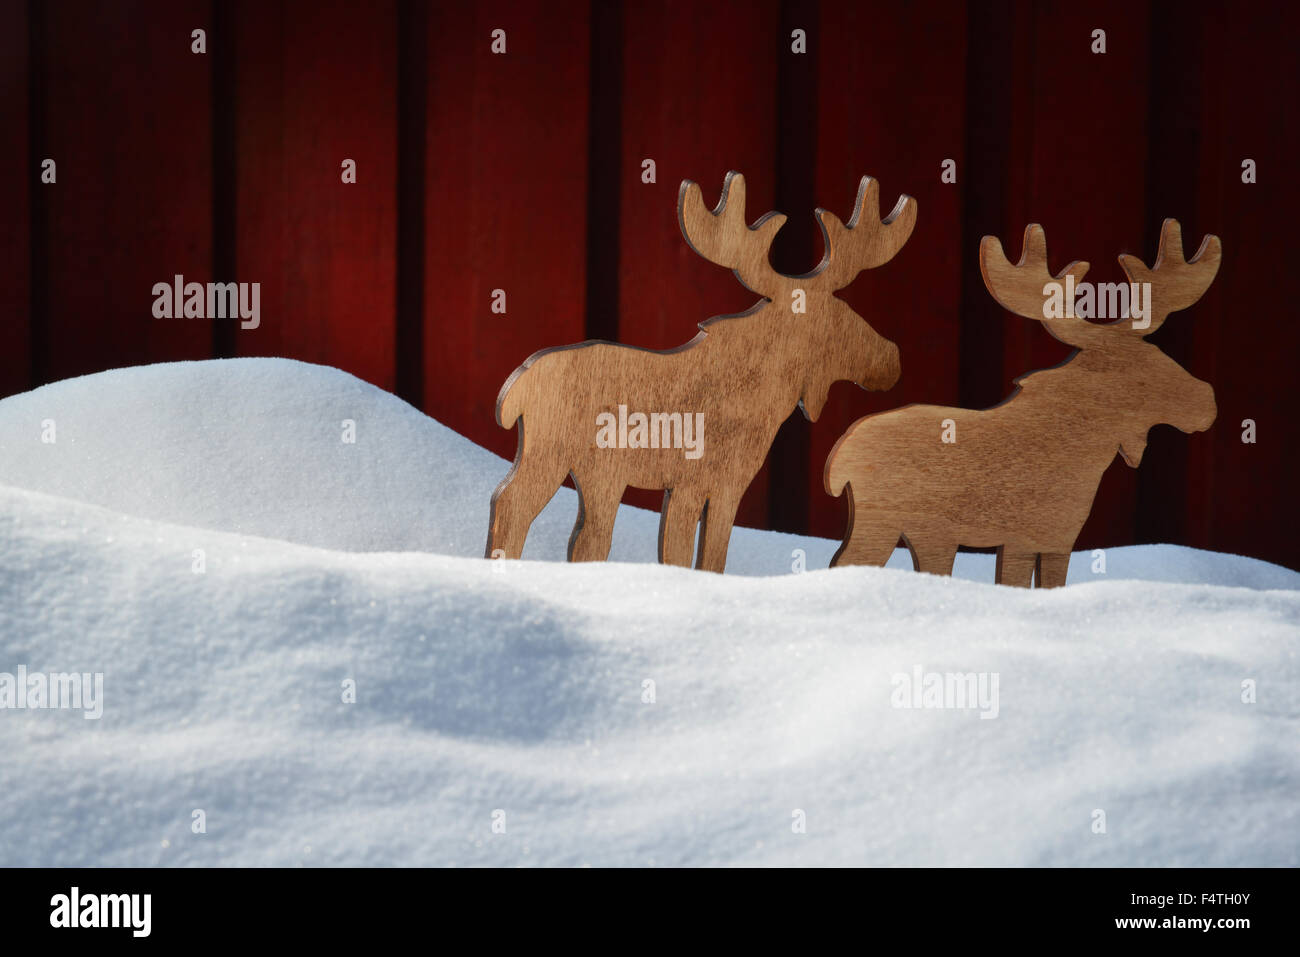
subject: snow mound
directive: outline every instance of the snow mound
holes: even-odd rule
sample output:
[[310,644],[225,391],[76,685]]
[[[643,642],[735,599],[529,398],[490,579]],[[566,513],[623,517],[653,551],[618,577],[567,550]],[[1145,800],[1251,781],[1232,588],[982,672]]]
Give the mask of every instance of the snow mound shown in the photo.
[[[790,572],[793,550],[805,549],[809,570],[826,565],[835,543],[738,529],[731,552],[747,578],[632,563],[489,562],[480,559],[490,493],[508,465],[377,389],[336,371],[280,360],[233,360],[106,372],[0,401],[0,701],[7,672],[102,674],[98,720],[77,709],[0,709],[0,865],[768,865],[773,864],[1300,865],[1300,656],[1300,575],[1259,561],[1163,546],[1108,550],[1105,576],[1076,554],[1067,589],[1028,591],[882,568]],[[914,675],[973,675],[991,698],[900,697]],[[547,558],[561,558],[576,503],[563,491],[529,543]],[[627,508],[621,520],[640,541],[621,546],[653,558],[655,515]],[[991,580],[991,556],[962,555],[957,571]],[[343,418],[357,422],[357,445],[338,442]],[[39,443],[43,419],[56,420],[57,443]]]
[[[0,768],[0,865],[889,864],[1298,865],[1300,834],[1300,661],[1295,654],[1300,592],[1110,581],[1039,593],[865,567],[756,579],[650,566],[485,562],[431,554],[346,554],[142,520],[36,493],[0,488],[0,671],[104,673],[101,719],[58,710],[0,712],[7,752]],[[895,677],[916,670],[999,675],[997,710],[894,708]],[[1242,703],[1244,680],[1257,682],[1258,703]],[[203,811],[206,833],[191,832],[194,811]],[[343,703],[345,681],[355,682],[356,703]],[[1096,810],[1105,812],[1106,833],[1093,833]]]
[[[56,383],[0,401],[0,482],[75,499],[141,517],[343,550],[452,550],[464,544],[474,516],[446,505],[470,499],[461,489],[467,476],[482,477],[500,461],[392,395],[338,370],[281,359],[237,359],[173,363],[115,370]],[[53,423],[56,442],[42,442],[43,423]],[[350,422],[355,442],[343,441]],[[476,535],[486,538],[486,517]]]

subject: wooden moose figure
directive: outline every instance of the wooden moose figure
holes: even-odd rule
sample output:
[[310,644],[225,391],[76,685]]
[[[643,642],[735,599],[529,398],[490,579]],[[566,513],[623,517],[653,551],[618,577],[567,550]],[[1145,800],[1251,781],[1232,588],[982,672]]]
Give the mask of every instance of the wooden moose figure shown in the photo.
[[665,491],[658,543],[659,561],[688,567],[695,553],[697,525],[702,524],[696,567],[723,572],[734,516],[742,495],[764,461],[779,426],[798,405],[810,421],[817,421],[832,383],[847,379],[873,391],[891,388],[900,376],[898,350],[833,293],[851,283],[860,271],[887,263],[907,241],[915,223],[916,203],[904,194],[886,220],[879,219],[879,183],[863,176],[849,224],[820,208],[816,212],[826,246],[823,261],[806,276],[785,276],[769,265],[770,244],[787,217],[773,212],[746,226],[744,177],[729,172],[717,207],[710,213],[697,183],[683,181],[678,198],[678,220],[689,247],[712,262],[732,269],[741,284],[764,298],[745,313],[708,319],[690,342],[669,351],[653,351],[598,340],[536,352],[511,374],[499,393],[495,415],[502,428],[520,427],[514,466],[492,495],[487,557],[519,558],[531,523],[569,474],[579,494],[579,512],[568,546],[569,561],[607,559],[617,508],[626,486]]
[[1117,452],[1134,469],[1141,461],[1149,428],[1165,422],[1187,432],[1208,430],[1217,415],[1214,392],[1143,337],[1158,329],[1169,314],[1195,304],[1214,279],[1222,256],[1219,238],[1208,234],[1193,259],[1185,261],[1179,224],[1171,219],[1164,221],[1156,264],[1150,270],[1134,256],[1118,257],[1133,290],[1147,292],[1144,319],[1095,324],[1078,318],[1045,318],[1048,299],[1070,275],[1067,290],[1086,273],[1089,264],[1075,261],[1054,278],[1048,272],[1044,232],[1037,224],[1026,228],[1020,262],[1012,267],[995,237],[985,236],[980,249],[982,276],[994,300],[1016,315],[1040,320],[1052,336],[1077,349],[1064,364],[1020,377],[1010,398],[984,411],[915,405],[865,417],[851,425],[829,454],[824,473],[826,491],[835,496],[848,489],[849,518],[845,539],[830,564],[885,564],[902,534],[917,570],[950,575],[958,546],[997,547],[996,582],[1028,587],[1034,575],[1042,588],[1064,585],[1073,544],[1089,514],[1102,474]]

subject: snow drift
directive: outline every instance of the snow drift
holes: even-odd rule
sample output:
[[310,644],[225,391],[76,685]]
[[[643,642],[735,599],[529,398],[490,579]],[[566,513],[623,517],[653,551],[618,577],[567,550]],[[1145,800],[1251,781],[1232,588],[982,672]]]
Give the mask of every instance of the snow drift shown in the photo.
[[[77,710],[0,710],[0,864],[1074,864],[1181,865],[1300,864],[1300,660],[1300,574],[1253,560],[1164,546],[1107,550],[1107,574],[1093,575],[1089,555],[1076,555],[1068,589],[1032,593],[993,586],[991,556],[960,555],[955,580],[875,568],[824,570],[836,543],[737,528],[726,577],[652,565],[658,516],[624,508],[610,565],[481,561],[489,495],[509,465],[387,394],[338,371],[279,359],[153,365],[70,380],[0,401],[0,673],[103,673],[103,717],[88,721]],[[898,707],[901,684],[915,672],[998,676],[996,718],[961,707]],[[563,489],[533,527],[525,558],[561,559],[577,505]],[[355,444],[340,440],[346,419],[355,425]],[[801,549],[810,571],[790,575]]]

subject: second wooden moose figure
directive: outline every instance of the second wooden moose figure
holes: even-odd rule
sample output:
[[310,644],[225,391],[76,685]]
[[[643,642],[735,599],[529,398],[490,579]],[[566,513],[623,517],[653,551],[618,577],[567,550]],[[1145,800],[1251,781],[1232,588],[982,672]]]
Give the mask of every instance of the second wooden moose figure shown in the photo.
[[[834,294],[864,270],[886,264],[908,240],[916,220],[916,202],[903,194],[887,219],[879,219],[879,184],[863,176],[850,222],[817,209],[826,251],[818,267],[804,276],[786,276],[771,269],[768,249],[785,216],[772,212],[746,225],[744,177],[728,173],[717,208],[708,211],[697,183],[683,181],[678,200],[679,225],[693,251],[733,271],[741,283],[764,298],[746,313],[709,319],[690,343],[662,352],[597,341],[539,351],[506,380],[497,399],[497,423],[520,429],[515,464],[492,496],[487,557],[519,558],[531,523],[568,475],[579,492],[579,513],[568,547],[569,560],[604,560],[609,552],[615,516],[626,486],[665,490],[659,537],[659,561],[723,572],[732,525],[740,498],[765,460],[776,431],[796,406],[815,422],[835,381],[850,380],[869,390],[889,389],[900,377],[899,352]],[[1140,463],[1150,427],[1165,422],[1186,432],[1207,430],[1217,415],[1213,390],[1145,340],[1171,313],[1195,304],[1216,276],[1221,254],[1219,238],[1207,235],[1195,257],[1185,261],[1178,222],[1166,219],[1154,268],[1129,255],[1119,257],[1135,295],[1146,296],[1141,323],[1126,316],[1106,325],[1057,316],[1046,308],[1049,297],[1072,293],[1089,266],[1078,261],[1051,275],[1041,226],[1026,228],[1020,262],[1012,266],[995,237],[984,237],[979,260],[986,287],[1004,309],[1034,320],[1077,351],[1062,365],[1021,377],[1011,398],[984,411],[915,405],[861,418],[835,444],[824,467],[826,491],[848,498],[848,528],[831,564],[885,564],[902,536],[917,570],[950,575],[958,546],[997,547],[996,582],[1018,586],[1064,584],[1073,545],[1090,511],[1102,474],[1117,453],[1133,468]]]
[[981,243],[980,262],[985,285],[1001,306],[1020,316],[1040,321],[1050,334],[1077,350],[1064,364],[1021,377],[1011,398],[984,411],[916,405],[865,417],[851,425],[829,454],[825,469],[825,489],[834,496],[847,490],[849,514],[846,536],[831,564],[886,564],[902,534],[917,570],[950,575],[958,546],[997,547],[996,582],[1028,587],[1033,577],[1043,588],[1064,585],[1073,544],[1089,514],[1102,475],[1117,453],[1130,468],[1139,466],[1150,427],[1164,422],[1187,432],[1208,430],[1217,415],[1213,388],[1194,377],[1144,337],[1156,331],[1171,313],[1194,304],[1214,280],[1222,254],[1218,237],[1209,235],[1191,261],[1185,261],[1179,224],[1171,219],[1164,221],[1156,264],[1150,270],[1134,256],[1118,257],[1134,293],[1147,299],[1141,322],[1127,316],[1103,325],[1076,318],[1048,318],[1047,299],[1082,279],[1090,264],[1075,261],[1054,277],[1048,270],[1044,232],[1037,224],[1026,228],[1020,262],[1011,266],[996,238],[987,235]]

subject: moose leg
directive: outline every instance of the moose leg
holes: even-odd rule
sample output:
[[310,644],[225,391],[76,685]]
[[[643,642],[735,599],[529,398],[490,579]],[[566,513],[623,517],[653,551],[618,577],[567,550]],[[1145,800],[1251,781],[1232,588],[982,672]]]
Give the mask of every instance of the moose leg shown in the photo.
[[926,542],[919,546],[904,534],[904,539],[911,554],[914,570],[931,574],[951,576],[957,549],[955,544],[949,545],[940,543]]
[[575,475],[575,484],[578,488],[580,502],[579,513],[568,545],[568,561],[603,561],[608,558],[616,515],[623,494],[624,486],[614,481],[588,483],[579,481]]
[[1050,588],[1065,586],[1070,558],[1070,552],[1063,553],[1044,553],[1040,554],[1038,571],[1039,575],[1037,583],[1039,587]]
[[885,566],[896,548],[899,538],[898,530],[891,526],[880,526],[860,531],[855,531],[840,547],[831,559],[830,567],[857,565]]
[[697,568],[722,573],[725,569],[728,546],[739,501],[731,501],[724,499],[715,499],[710,497],[705,510]]
[[1002,546],[997,550],[996,575],[996,582],[1000,584],[1026,588],[1030,587],[1037,560],[1036,552],[1013,552]]
[[703,495],[690,488],[684,487],[666,491],[661,517],[659,540],[659,559],[661,563],[690,567],[695,549],[696,532],[704,502]]
[[831,559],[830,567],[853,565],[885,566],[892,555],[900,537],[898,526],[889,521],[872,520],[872,514],[868,509],[855,507],[851,484],[844,489],[848,504],[849,522],[844,541]]
[[485,557],[520,558],[530,526],[536,517],[553,496],[563,481],[565,473],[556,474],[547,471],[539,459],[521,455],[510,473],[492,495],[489,532]]

